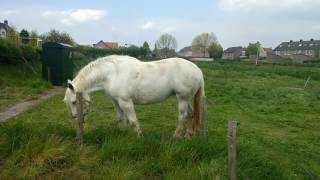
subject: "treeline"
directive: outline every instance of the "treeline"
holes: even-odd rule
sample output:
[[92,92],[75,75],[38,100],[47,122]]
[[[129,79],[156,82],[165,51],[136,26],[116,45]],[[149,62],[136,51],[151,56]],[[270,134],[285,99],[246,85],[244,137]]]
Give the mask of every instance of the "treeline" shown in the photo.
[[84,56],[91,59],[96,59],[96,58],[114,54],[121,55],[127,55],[132,56],[137,58],[150,59],[152,56],[150,49],[145,47],[146,46],[138,47],[136,46],[122,47],[115,49],[108,49],[96,48],[88,46],[83,46],[79,45],[74,47],[74,51],[76,56]]

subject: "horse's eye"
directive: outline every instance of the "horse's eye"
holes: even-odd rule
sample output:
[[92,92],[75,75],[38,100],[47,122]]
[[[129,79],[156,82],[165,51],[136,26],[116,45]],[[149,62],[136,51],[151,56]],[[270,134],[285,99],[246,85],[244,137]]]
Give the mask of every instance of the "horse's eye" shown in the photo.
[[71,103],[75,105],[76,103],[76,101],[74,101]]

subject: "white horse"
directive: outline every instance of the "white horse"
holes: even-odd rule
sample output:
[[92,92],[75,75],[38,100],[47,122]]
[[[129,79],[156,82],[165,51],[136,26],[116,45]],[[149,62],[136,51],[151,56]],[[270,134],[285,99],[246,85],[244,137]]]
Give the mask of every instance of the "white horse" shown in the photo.
[[[171,95],[175,94],[177,98],[179,115],[178,122],[174,135],[180,137],[186,121],[188,121],[188,125],[185,137],[190,137],[194,135],[194,126],[199,124],[202,107],[200,101],[205,94],[204,89],[204,81],[202,71],[193,63],[181,58],[172,58],[149,62],[143,62],[133,57],[113,55],[100,58],[90,63],[83,68],[72,81],[68,80],[68,87],[65,94],[64,101],[71,110],[73,118],[77,116],[76,103],[76,92],[82,92],[85,102],[83,111],[86,117],[90,100],[90,93],[99,90],[103,90],[111,99],[116,112],[119,126],[126,126],[125,117],[132,124],[139,137],[142,135],[140,125],[135,113],[134,104],[149,104],[163,101]],[[190,104],[194,96],[194,107]]]

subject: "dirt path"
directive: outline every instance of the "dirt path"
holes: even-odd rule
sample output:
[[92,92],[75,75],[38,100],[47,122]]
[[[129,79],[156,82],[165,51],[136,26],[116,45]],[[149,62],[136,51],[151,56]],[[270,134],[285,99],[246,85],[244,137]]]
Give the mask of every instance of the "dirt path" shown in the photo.
[[65,89],[61,87],[55,87],[55,88],[51,90],[37,96],[21,103],[19,103],[5,110],[0,112],[0,122],[3,122],[10,118],[15,116],[29,109],[33,106],[38,104],[51,97],[63,93]]

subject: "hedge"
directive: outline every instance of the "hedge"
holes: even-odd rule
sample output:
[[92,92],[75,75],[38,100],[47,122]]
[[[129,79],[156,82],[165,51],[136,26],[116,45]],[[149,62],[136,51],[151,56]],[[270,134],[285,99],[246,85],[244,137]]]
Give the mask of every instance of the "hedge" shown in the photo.
[[6,39],[1,39],[0,37],[0,62],[5,62],[9,63],[22,61],[24,57],[24,59],[30,62],[36,62],[40,61],[41,48],[36,48],[30,45],[26,44],[17,44]]

